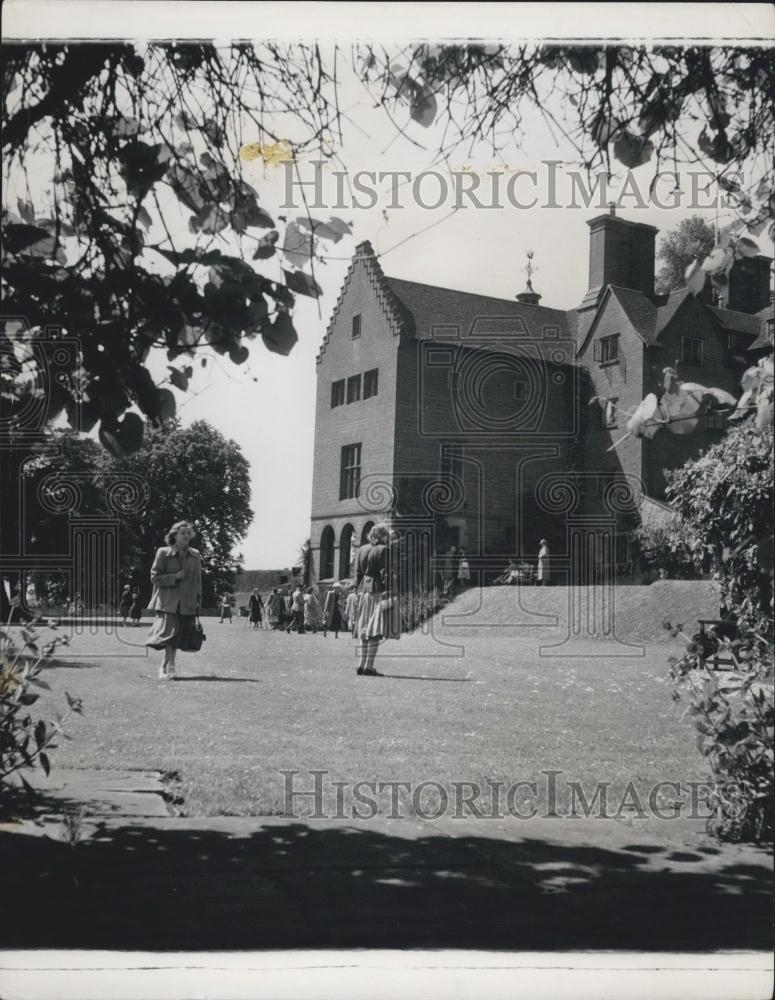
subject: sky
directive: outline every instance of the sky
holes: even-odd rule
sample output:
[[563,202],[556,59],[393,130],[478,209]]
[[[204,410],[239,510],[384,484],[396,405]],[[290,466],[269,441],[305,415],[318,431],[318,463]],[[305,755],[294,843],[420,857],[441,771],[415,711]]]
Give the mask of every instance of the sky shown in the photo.
[[[534,250],[534,288],[541,293],[543,305],[570,309],[578,304],[587,288],[588,232],[585,220],[601,213],[596,207],[519,209],[510,205],[494,210],[468,206],[452,212],[453,196],[436,211],[415,206],[407,188],[402,188],[404,207],[391,209],[390,181],[378,185],[382,197],[373,209],[354,208],[314,211],[321,220],[333,215],[352,223],[352,235],[331,246],[325,266],[315,268],[323,293],[319,302],[299,296],[294,314],[299,341],[288,358],[270,354],[258,340],[250,343],[250,360],[243,370],[220,358],[218,367],[200,372],[192,384],[192,393],[179,399],[179,414],[184,423],[204,418],[239,444],[250,462],[254,521],[240,548],[248,568],[276,568],[292,563],[309,532],[316,382],[316,356],[356,243],[369,239],[387,275],[510,299],[525,287],[525,251]],[[433,166],[434,131],[411,122],[407,130],[410,140],[396,135],[395,129],[360,87],[354,87],[342,102],[350,118],[339,153],[351,177],[357,171],[411,171],[414,176]],[[543,160],[566,160],[572,152],[553,140],[540,119],[526,123],[527,142],[507,154],[505,171],[536,170],[539,193],[545,189]],[[265,209],[282,213],[286,187],[285,168],[252,161],[246,173]],[[701,214],[713,223],[716,210],[637,208],[633,197],[617,214],[668,231],[689,215]],[[454,171],[467,167],[482,174],[505,166],[486,149],[472,149],[465,158],[454,157],[449,164]],[[646,192],[654,169],[648,164],[633,171],[641,191]],[[299,166],[300,179],[313,181],[314,165],[302,162]],[[562,204],[569,189],[562,182],[564,167],[559,167],[558,201]],[[420,194],[430,204],[437,195],[431,180]],[[525,204],[532,199],[528,187],[515,189]],[[721,214],[720,224],[730,221]]]

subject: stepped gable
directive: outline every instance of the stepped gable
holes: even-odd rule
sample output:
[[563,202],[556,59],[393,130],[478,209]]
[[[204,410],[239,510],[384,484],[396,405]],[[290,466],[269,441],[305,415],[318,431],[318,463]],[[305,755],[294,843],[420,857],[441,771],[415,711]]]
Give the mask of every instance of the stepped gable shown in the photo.
[[396,296],[384,274],[378,259],[368,239],[357,245],[343,282],[323,339],[316,361],[320,363],[331,335],[334,326],[357,265],[363,264],[388,319],[394,335],[411,335],[413,328],[412,316]]

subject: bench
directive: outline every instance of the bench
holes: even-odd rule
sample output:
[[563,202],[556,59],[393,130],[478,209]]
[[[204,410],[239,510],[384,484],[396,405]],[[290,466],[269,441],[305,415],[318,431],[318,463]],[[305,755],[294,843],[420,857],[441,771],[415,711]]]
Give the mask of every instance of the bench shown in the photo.
[[722,619],[698,619],[699,631],[699,643],[705,649],[711,642],[715,647],[715,652],[708,656],[701,653],[698,658],[700,667],[705,667],[709,661],[713,664],[713,669],[719,669],[719,665],[730,666],[735,666],[735,660],[729,656],[720,655],[724,647],[723,643],[718,639],[713,630],[721,626],[724,626],[725,638],[732,639],[736,637],[737,631],[737,623]]

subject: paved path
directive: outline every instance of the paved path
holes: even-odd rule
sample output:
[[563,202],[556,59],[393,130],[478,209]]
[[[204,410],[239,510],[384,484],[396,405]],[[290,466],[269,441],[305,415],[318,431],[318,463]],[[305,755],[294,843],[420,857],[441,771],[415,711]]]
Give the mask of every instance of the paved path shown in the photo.
[[[473,820],[290,820],[280,817],[183,818],[169,815],[159,772],[53,771],[37,819],[0,826],[5,902],[19,917],[3,933],[5,947],[68,947],[166,950],[304,948],[473,948],[523,950],[613,949],[658,950],[767,949],[771,938],[771,865],[767,852],[750,846],[716,845],[695,821],[677,820],[656,828],[610,820]],[[77,846],[68,844],[60,814],[79,801],[86,809]]]

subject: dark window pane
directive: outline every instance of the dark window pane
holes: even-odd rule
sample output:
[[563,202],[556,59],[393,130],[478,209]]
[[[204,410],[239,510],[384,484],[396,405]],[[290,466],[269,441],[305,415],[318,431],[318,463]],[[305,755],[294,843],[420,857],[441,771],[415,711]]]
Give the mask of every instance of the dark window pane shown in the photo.
[[332,382],[331,391],[331,407],[334,408],[343,405],[345,401],[345,383],[343,379]]
[[360,400],[361,396],[361,374],[347,378],[347,404]]
[[367,399],[378,394],[378,369],[368,370],[364,375],[363,388],[363,398]]

